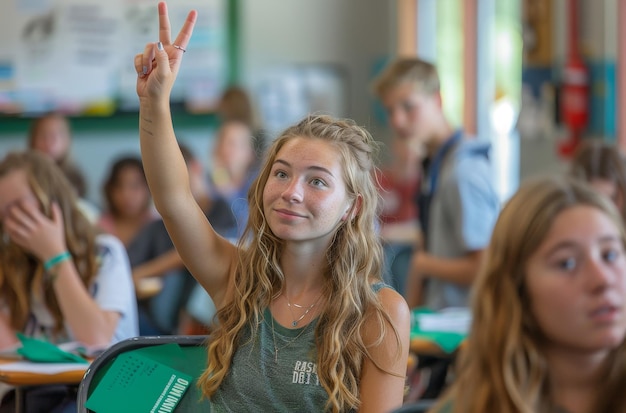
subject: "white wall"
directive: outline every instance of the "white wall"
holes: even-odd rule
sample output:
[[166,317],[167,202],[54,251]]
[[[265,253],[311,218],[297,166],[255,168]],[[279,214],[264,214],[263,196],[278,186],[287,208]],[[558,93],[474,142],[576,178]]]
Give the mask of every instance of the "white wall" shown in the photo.
[[376,137],[382,129],[372,118],[373,96],[369,90],[374,64],[379,60],[393,55],[395,44],[395,1],[365,0],[262,0],[241,0],[242,15],[240,19],[242,72],[243,81],[253,88],[267,73],[285,66],[304,64],[327,64],[340,66],[347,73],[348,89],[348,106],[346,116],[353,118],[360,124],[368,127]]
[[[391,52],[395,30],[392,26],[394,2],[375,0],[262,0],[240,0],[240,53],[242,84],[251,86],[263,74],[278,68],[295,64],[321,63],[340,66],[347,73],[348,106],[346,116],[351,117],[361,124],[369,127],[374,134],[382,128],[371,118],[373,97],[369,91],[368,85],[372,78],[372,67],[377,60],[388,56]],[[95,131],[75,133],[73,151],[75,157],[87,176],[90,187],[89,198],[96,203],[100,203],[100,188],[112,160],[119,155],[139,151],[137,129],[124,131],[102,132]],[[176,131],[179,137],[206,160],[212,141],[212,131],[207,128],[181,129]],[[25,137],[21,134],[2,134],[0,123],[0,155],[11,149],[21,149],[25,147]]]

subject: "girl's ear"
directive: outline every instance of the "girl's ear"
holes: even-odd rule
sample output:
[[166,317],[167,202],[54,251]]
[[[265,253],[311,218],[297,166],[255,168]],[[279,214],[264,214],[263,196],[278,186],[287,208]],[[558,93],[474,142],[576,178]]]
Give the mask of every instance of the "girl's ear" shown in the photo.
[[362,199],[363,199],[361,194],[357,194],[356,198],[355,199],[349,207],[348,207],[343,216],[342,219],[344,221],[348,219],[353,220],[359,213],[362,206]]

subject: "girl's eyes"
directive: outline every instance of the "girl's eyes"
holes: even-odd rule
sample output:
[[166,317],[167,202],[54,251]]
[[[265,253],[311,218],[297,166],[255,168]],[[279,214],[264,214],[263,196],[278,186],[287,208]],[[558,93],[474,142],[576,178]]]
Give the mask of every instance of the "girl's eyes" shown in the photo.
[[612,248],[603,252],[602,256],[605,261],[611,263],[612,263],[618,260],[621,255],[621,251],[617,249]]
[[[622,249],[612,247],[602,251],[601,256],[603,261],[610,264],[615,262],[620,259],[623,253]],[[558,259],[555,261],[555,265],[559,270],[566,271],[572,271],[577,268],[578,263],[576,258],[572,257],[566,257],[564,258]]]
[[[316,187],[323,187],[327,186],[326,181],[320,178],[312,178],[309,182],[311,183],[310,184]],[[284,179],[288,178],[288,174],[282,170],[278,170],[273,173],[273,174],[276,178],[283,179]]]
[[561,270],[566,271],[571,271],[575,269],[576,265],[576,261],[573,257],[569,257],[569,258],[560,259],[556,262],[556,266]]
[[402,109],[407,112],[409,112],[413,110],[415,106],[413,102],[407,101],[402,103]]
[[317,186],[326,186],[326,184],[322,179],[316,178],[311,181],[311,183],[312,185]]

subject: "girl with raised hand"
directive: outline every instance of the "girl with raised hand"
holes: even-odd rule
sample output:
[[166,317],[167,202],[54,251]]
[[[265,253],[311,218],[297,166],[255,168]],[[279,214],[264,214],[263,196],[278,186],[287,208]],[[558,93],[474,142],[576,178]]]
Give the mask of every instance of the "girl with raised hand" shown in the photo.
[[137,89],[140,100],[140,139],[145,170],[155,203],[186,266],[211,296],[218,310],[216,327],[210,338],[207,368],[199,382],[214,411],[333,411],[386,412],[402,405],[408,354],[410,314],[406,303],[399,294],[381,283],[382,251],[375,229],[378,196],[372,173],[374,142],[368,132],[349,121],[313,115],[290,128],[274,141],[248,195],[250,214],[246,231],[236,246],[217,235],[196,203],[189,188],[189,177],[174,134],[169,105],[170,92],[192,33],[197,12],[191,11],[176,39],[172,43],[166,4],[159,2],[160,42],[148,44],[144,52],[134,58],[138,74]]
[[623,394],[626,383],[626,262],[624,251],[626,238],[621,217],[614,204],[582,182],[560,178],[543,178],[525,183],[506,205],[497,222],[473,296],[472,310],[473,320],[467,346],[462,350],[458,376],[435,412],[474,413],[492,412],[510,413],[626,413],[626,399]]

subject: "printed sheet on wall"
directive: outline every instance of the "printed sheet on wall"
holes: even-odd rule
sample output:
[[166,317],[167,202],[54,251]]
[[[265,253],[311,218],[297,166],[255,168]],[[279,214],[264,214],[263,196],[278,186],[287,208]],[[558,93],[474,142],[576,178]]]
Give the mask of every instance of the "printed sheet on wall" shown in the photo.
[[[138,101],[135,90],[136,73],[133,64],[134,55],[143,51],[146,43],[158,41],[157,0],[3,0],[0,10],[0,83],[0,113],[36,114],[53,110],[75,115],[106,116],[119,111],[137,111]],[[178,0],[168,2],[172,27],[175,36],[191,9],[198,10],[198,21],[172,94],[172,102],[179,104],[192,113],[210,112],[227,82],[229,73],[227,0]]]

